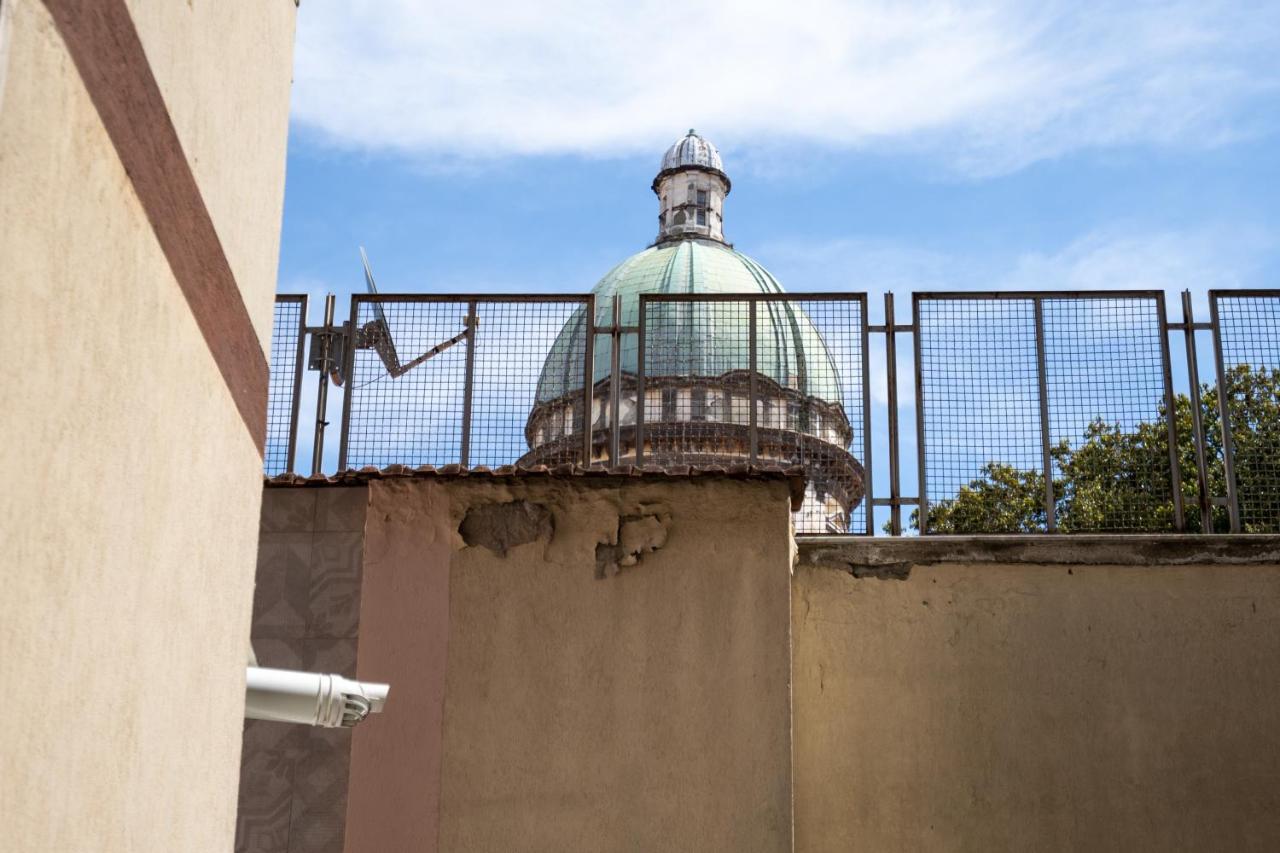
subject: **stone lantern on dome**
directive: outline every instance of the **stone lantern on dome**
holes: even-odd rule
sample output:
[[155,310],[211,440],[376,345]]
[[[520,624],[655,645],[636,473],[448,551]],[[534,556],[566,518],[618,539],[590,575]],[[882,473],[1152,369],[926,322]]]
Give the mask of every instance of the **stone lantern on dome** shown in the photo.
[[[749,314],[743,302],[657,302],[648,309],[643,428],[644,464],[732,465],[749,459]],[[852,435],[836,364],[821,334],[798,304],[788,301],[758,302],[756,314],[757,457],[762,463],[804,464],[809,480],[804,504],[796,519],[799,530],[842,532],[864,493],[863,467],[848,450]],[[598,325],[609,325],[618,299],[622,327],[639,325],[640,294],[780,294],[784,290],[765,268],[724,241],[723,204],[731,185],[715,145],[692,131],[668,148],[652,186],[660,205],[657,241],[611,269],[594,288]],[[522,466],[554,462],[582,445],[582,362],[588,323],[581,311],[564,325],[545,360],[525,432],[530,451],[518,461]],[[601,335],[594,349],[590,417],[594,449],[592,464],[607,463],[611,410],[611,339]],[[620,463],[635,461],[638,349],[635,335],[623,335],[620,351]]]

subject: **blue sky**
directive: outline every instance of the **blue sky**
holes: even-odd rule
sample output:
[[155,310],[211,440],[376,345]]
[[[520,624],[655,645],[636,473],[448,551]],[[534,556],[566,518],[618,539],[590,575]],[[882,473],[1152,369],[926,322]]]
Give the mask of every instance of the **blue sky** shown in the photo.
[[897,291],[904,323],[912,289],[1191,288],[1198,300],[1209,287],[1276,287],[1280,269],[1280,4],[1211,2],[891,4],[811,0],[789,3],[490,3],[474,8],[407,2],[328,4],[316,1],[300,7],[279,290],[345,296],[362,285],[357,246],[367,246],[382,291],[586,292],[612,265],[652,241],[657,202],[648,188],[664,147],[692,126],[719,145],[734,186],[725,208],[725,235],[771,270],[790,291],[864,289],[872,294],[872,321],[880,322],[880,293]]

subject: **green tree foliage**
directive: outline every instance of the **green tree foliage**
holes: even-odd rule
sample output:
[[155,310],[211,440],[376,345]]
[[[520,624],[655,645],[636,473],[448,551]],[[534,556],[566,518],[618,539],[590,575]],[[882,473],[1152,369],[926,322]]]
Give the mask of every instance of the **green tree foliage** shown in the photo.
[[[1168,436],[1168,413],[1163,407],[1154,421],[1139,423],[1132,432],[1097,419],[1088,426],[1081,442],[1074,449],[1065,441],[1050,449],[1054,467],[1055,522],[1060,531],[1162,531],[1174,529]],[[1280,370],[1239,365],[1229,370],[1225,380],[1241,516],[1245,532],[1280,532]],[[1026,533],[1046,530],[1043,474],[989,461],[980,476],[961,488],[952,499],[929,506],[929,530],[934,533]],[[1173,412],[1184,509],[1188,531],[1202,532],[1190,400],[1181,395],[1176,398]],[[1214,497],[1226,494],[1217,388],[1203,386],[1201,415],[1206,439],[1209,493]],[[1230,525],[1224,508],[1213,508],[1213,530],[1224,533]],[[911,515],[910,525],[918,530],[918,510]]]

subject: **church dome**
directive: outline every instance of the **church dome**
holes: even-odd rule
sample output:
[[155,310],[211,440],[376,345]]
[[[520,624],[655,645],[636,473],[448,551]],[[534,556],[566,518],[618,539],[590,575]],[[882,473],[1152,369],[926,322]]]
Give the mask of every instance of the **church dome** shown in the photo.
[[[635,327],[639,322],[639,297],[643,294],[687,294],[780,293],[784,290],[764,266],[726,244],[709,240],[685,240],[653,246],[627,258],[607,273],[592,290],[596,297],[596,325],[610,325],[613,297],[621,298],[622,325]],[[663,303],[650,308],[646,320],[650,327],[646,374],[676,373],[712,378],[747,367],[749,322],[745,303],[691,303]],[[800,307],[789,301],[759,303],[757,311],[757,371],[787,389],[835,404],[842,403],[840,380],[835,363],[821,335]],[[582,388],[581,360],[586,332],[585,318],[579,312],[564,325],[551,349],[538,382],[536,402],[543,403]],[[593,383],[610,376],[611,342],[608,336],[598,336],[594,353]],[[619,367],[623,373],[637,373],[637,335],[624,335]],[[669,347],[654,336],[668,330],[674,339]]]
[[699,167],[723,173],[723,165],[720,154],[715,145],[691,129],[686,136],[678,140],[669,147],[663,157],[661,168],[661,173],[686,167]]

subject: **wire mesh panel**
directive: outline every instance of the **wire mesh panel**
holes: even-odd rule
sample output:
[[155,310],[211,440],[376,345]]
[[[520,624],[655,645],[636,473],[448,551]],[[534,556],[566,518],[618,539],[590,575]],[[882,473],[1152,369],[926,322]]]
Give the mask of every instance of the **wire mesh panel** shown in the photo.
[[1093,294],[916,294],[916,309],[923,492],[928,533],[977,533],[1169,530],[1181,525],[1176,466],[1170,452],[1170,425],[1166,416],[1171,386],[1162,296],[1157,293],[1118,292]]
[[482,301],[477,305],[475,384],[471,416],[470,464],[494,467],[518,462],[550,465],[579,462],[582,457],[583,387],[586,365],[586,322],[591,300],[578,298],[540,301]]
[[[1221,397],[1219,412],[1229,432],[1231,453],[1229,498],[1234,498],[1239,520],[1234,526],[1245,532],[1280,532],[1280,291],[1215,291],[1210,294],[1219,371],[1218,386]],[[1222,447],[1215,448],[1221,458]]]
[[921,446],[921,495],[926,524],[920,525],[920,512],[912,516],[917,525],[932,533],[988,533],[1035,532],[1045,529],[1043,442],[1039,386],[1036,308],[1034,298],[947,297],[917,293],[914,298],[917,357],[918,430]]
[[1167,343],[1161,294],[1042,297],[1047,404],[1057,527],[1064,531],[1165,531],[1178,528],[1166,411],[1167,377]]
[[795,516],[798,533],[863,532],[868,528],[864,500],[868,446],[866,429],[865,296],[789,296],[771,295],[649,295],[641,298],[643,378],[642,461],[654,464],[724,465],[752,461],[805,466],[810,480],[803,508]]
[[591,297],[429,297],[356,296],[352,303],[356,342],[348,357],[348,389],[345,405],[342,462],[347,467],[462,463],[468,465],[549,464],[578,461],[581,447],[565,439],[580,426],[585,335],[572,331],[589,309]]
[[302,359],[307,303],[306,295],[284,295],[276,297],[275,302],[270,357],[267,409],[267,426],[264,454],[264,472],[268,477],[293,470],[296,442],[297,417],[302,373]]

